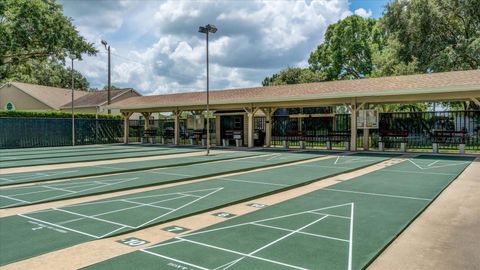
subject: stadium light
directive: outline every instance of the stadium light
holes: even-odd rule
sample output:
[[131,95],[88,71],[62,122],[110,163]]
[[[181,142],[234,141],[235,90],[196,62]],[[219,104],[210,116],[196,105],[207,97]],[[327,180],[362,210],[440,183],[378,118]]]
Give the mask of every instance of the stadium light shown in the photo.
[[200,26],[198,32],[206,34],[206,77],[207,99],[206,111],[207,117],[207,128],[206,126],[207,132],[207,150],[206,155],[209,155],[210,149],[210,130],[209,109],[209,33],[216,33],[218,29],[213,25],[209,24],[205,25],[207,26]]

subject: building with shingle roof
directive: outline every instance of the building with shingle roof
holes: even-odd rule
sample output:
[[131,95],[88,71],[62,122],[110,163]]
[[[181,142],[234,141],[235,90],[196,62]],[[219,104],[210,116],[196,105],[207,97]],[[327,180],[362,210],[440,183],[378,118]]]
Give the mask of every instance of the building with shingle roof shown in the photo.
[[[8,82],[0,87],[0,103],[3,110],[38,111],[70,111],[72,104],[72,90],[63,88],[54,87],[18,82]],[[108,111],[101,106],[107,105],[107,90],[94,91],[86,91],[74,90],[74,106],[76,112],[89,113],[105,113]],[[132,97],[140,96],[140,94],[130,87],[125,89],[119,89],[111,90],[111,98],[112,102],[119,101]],[[119,110],[111,110],[113,114],[120,114]]]

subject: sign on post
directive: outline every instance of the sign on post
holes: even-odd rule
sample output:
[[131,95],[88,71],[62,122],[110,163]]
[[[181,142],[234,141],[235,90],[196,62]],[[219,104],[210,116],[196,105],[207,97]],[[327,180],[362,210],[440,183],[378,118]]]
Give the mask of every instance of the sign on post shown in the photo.
[[379,115],[378,110],[370,109],[366,110],[359,110],[357,116],[357,128],[360,129],[378,129],[379,127]]

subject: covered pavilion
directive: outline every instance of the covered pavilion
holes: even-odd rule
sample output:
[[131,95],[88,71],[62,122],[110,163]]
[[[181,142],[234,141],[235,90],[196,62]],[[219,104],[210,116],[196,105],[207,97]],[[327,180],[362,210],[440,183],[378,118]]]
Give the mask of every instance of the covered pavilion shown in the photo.
[[[336,106],[346,106],[351,115],[351,119],[357,119],[359,110],[381,104],[397,104],[429,102],[470,101],[480,107],[480,70],[460,71],[363,79],[276,86],[258,87],[239,89],[216,90],[210,91],[210,109],[216,113],[216,131],[220,131],[221,116],[240,113],[245,116],[245,146],[254,147],[254,117],[260,114],[265,117],[265,141],[264,146],[269,147],[272,140],[272,116],[278,108],[298,108]],[[174,119],[174,144],[180,144],[180,116],[183,111],[202,112],[206,107],[206,92],[190,92],[186,93],[132,97],[111,104],[108,108],[120,110],[124,117],[124,142],[128,144],[129,132],[129,117],[136,112],[142,113],[146,120],[152,113],[161,112],[171,112]],[[350,121],[350,151],[357,151],[357,121]],[[364,129],[364,139],[368,140],[368,129]],[[220,144],[221,136],[216,136],[216,145]],[[145,121],[145,130],[149,127],[148,121]]]

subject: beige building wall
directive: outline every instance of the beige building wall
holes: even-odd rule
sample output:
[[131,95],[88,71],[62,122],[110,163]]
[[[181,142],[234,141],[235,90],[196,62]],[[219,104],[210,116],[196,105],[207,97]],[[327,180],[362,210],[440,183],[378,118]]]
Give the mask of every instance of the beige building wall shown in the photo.
[[55,111],[55,109],[50,107],[12,85],[8,86],[0,87],[0,106],[1,106],[0,110],[5,110],[5,105],[9,102],[13,103],[15,110],[28,111]]

